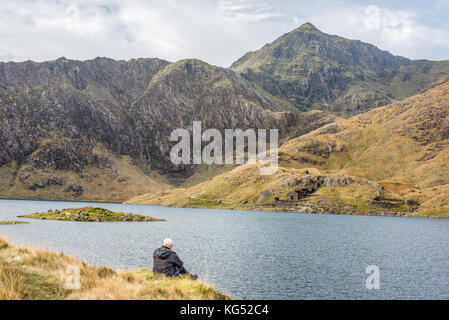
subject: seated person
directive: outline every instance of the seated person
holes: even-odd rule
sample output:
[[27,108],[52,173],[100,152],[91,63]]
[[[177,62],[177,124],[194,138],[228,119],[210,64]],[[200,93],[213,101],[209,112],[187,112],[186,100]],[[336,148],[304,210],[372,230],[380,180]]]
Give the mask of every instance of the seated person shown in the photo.
[[154,263],[153,270],[154,273],[164,274],[169,277],[185,275],[189,275],[191,279],[195,280],[199,277],[196,275],[192,275],[184,268],[183,263],[178,256],[173,250],[173,240],[169,238],[164,239],[162,247],[159,248],[154,251],[153,256]]

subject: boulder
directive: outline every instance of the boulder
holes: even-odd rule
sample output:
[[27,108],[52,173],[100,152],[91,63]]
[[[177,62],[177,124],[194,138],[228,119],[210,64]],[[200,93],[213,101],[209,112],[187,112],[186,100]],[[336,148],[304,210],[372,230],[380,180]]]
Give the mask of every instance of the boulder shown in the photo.
[[298,207],[297,210],[298,212],[303,213],[314,213],[314,210],[310,207],[305,206],[301,207]]
[[324,185],[327,187],[344,187],[354,183],[354,180],[350,177],[346,175],[342,174],[334,174],[336,175],[327,176],[324,180]]
[[256,205],[261,203],[265,200],[272,196],[272,191],[270,188],[269,190],[263,191],[263,192],[259,194],[259,197],[257,201],[256,200]]

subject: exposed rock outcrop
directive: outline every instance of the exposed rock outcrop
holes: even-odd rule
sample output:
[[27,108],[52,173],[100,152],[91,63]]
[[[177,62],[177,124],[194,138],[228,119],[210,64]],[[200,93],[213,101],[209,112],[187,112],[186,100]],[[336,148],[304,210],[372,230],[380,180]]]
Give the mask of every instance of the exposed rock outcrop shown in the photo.
[[[7,165],[10,175],[0,182],[0,197],[3,183],[8,185],[23,184],[15,187],[30,190],[46,189],[49,196],[60,186],[69,195],[85,197],[82,187],[92,183],[102,188],[107,185],[95,181],[101,173],[121,184],[127,182],[130,177],[118,177],[118,170],[111,156],[117,157],[130,156],[132,163],[143,175],[155,171],[168,177],[171,183],[178,184],[193,174],[197,167],[193,165],[172,165],[169,152],[174,143],[168,141],[172,129],[183,128],[191,131],[193,121],[201,121],[204,129],[215,128],[221,131],[230,128],[279,128],[280,139],[309,132],[336,119],[322,112],[302,114],[291,112],[289,105],[257,90],[252,84],[236,73],[228,69],[216,67],[195,59],[171,63],[157,59],[143,59],[124,61],[101,58],[85,61],[77,61],[62,58],[49,62],[0,63],[0,169]],[[73,172],[84,181],[75,188],[62,178],[52,176],[66,176]]]

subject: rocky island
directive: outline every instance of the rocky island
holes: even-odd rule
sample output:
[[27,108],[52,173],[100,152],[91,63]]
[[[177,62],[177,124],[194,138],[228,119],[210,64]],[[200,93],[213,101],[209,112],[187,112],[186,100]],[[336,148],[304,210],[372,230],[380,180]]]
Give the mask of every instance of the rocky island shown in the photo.
[[110,222],[114,221],[125,222],[142,222],[165,221],[167,220],[135,214],[119,212],[115,212],[104,208],[87,206],[82,208],[71,208],[59,210],[48,210],[47,212],[39,213],[35,213],[27,215],[19,216],[20,218],[24,218],[48,220],[75,221],[84,222]]

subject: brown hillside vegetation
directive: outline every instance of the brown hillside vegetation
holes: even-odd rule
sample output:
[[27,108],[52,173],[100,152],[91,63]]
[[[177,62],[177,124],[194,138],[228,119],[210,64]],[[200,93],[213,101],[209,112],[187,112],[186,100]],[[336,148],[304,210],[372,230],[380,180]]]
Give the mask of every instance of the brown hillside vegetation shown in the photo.
[[[164,276],[153,274],[150,270],[130,271],[118,271],[105,267],[97,267],[90,265],[83,261],[62,254],[52,253],[48,251],[28,248],[21,248],[8,243],[0,238],[0,300],[60,300],[64,299],[71,300],[118,300],[139,299],[174,300],[189,299],[212,300],[229,298],[211,287],[200,282],[191,280],[186,277],[168,278]],[[66,284],[68,276],[67,267],[77,267],[80,271],[80,289],[67,289]]]
[[130,202],[170,205],[210,207],[221,207],[312,212],[449,216],[449,79],[440,82],[416,95],[401,102],[372,110],[367,113],[345,120],[339,120],[312,132],[289,141],[279,149],[280,169],[276,175],[264,177],[259,175],[257,166],[245,165],[190,188],[173,190],[134,198]]
[[[151,192],[163,190],[171,187],[167,179],[155,172],[150,172],[146,174],[136,166],[131,157],[114,155],[101,145],[97,145],[93,150],[93,156],[102,161],[100,164],[96,163],[89,164],[78,170],[70,170],[50,168],[46,165],[42,167],[34,164],[12,163],[0,166],[0,194],[1,198],[43,199],[105,201],[113,201],[120,202],[144,192]],[[66,143],[57,139],[49,142],[53,145]],[[30,156],[37,160],[39,150]],[[78,159],[78,155],[75,151],[72,157]],[[44,143],[42,149],[51,148]],[[72,144],[68,140],[66,144]]]

